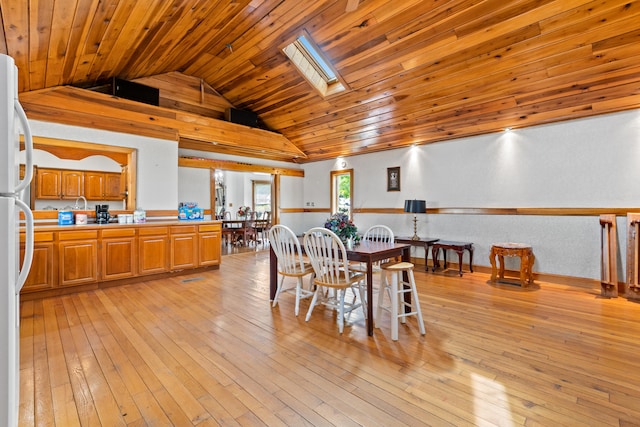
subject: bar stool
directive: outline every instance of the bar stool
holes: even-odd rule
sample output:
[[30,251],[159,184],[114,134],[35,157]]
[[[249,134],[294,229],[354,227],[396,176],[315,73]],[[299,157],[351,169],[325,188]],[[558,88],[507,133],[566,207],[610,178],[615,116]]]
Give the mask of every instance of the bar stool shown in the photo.
[[[398,341],[398,319],[404,324],[408,316],[417,316],[418,320],[418,324],[421,335],[425,335],[425,329],[420,307],[418,295],[413,272],[414,264],[407,262],[381,264],[381,269],[383,270],[382,283],[380,287],[377,306],[377,310],[375,318],[376,328],[383,308],[391,313],[391,332],[392,340]],[[389,292],[390,306],[384,306],[384,294]],[[406,292],[411,292],[411,303],[406,302],[404,296]],[[403,281],[403,273],[406,272],[408,277],[409,282]],[[386,273],[391,273],[391,284],[389,284]],[[406,312],[405,307],[410,307],[412,311]]]

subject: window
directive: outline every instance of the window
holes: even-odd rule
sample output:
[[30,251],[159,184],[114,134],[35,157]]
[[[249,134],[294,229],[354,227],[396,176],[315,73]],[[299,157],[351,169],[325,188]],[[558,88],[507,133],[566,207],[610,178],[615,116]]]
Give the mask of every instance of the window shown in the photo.
[[353,169],[348,170],[334,171],[331,172],[331,213],[344,212],[352,219],[353,186]]
[[345,87],[340,81],[337,74],[328,61],[324,57],[317,46],[316,46],[308,35],[303,34],[294,41],[283,48],[283,51],[298,69],[305,78],[311,84],[324,96],[343,91]]
[[271,181],[257,181],[252,181],[253,193],[253,210],[261,217],[263,213],[267,211],[271,211]]

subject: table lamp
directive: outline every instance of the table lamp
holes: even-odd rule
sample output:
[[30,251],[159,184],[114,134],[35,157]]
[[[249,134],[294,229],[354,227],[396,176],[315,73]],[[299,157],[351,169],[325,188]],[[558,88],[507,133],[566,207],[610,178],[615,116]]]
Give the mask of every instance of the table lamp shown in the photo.
[[417,217],[417,213],[426,213],[426,200],[405,200],[404,212],[410,213],[414,213],[414,234],[411,240],[421,240],[417,234]]

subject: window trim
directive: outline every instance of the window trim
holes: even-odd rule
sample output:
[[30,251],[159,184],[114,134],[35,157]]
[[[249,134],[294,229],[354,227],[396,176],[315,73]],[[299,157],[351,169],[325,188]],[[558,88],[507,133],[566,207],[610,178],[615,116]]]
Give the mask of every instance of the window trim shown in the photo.
[[354,190],[354,169],[342,169],[340,170],[334,170],[330,171],[330,206],[332,214],[337,213],[338,207],[338,203],[336,191],[337,185],[337,177],[343,175],[349,175],[350,181],[350,206],[348,214],[349,218],[353,220],[353,212]]

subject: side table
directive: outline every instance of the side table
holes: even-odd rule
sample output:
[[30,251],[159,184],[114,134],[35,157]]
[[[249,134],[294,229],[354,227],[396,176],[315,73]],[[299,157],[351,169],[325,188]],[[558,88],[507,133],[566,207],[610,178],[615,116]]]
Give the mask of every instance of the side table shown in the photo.
[[439,240],[433,244],[432,252],[433,266],[432,272],[439,266],[438,258],[440,249],[442,249],[444,254],[444,269],[447,265],[446,250],[453,250],[458,254],[459,262],[459,274],[462,278],[463,273],[462,270],[462,262],[463,254],[466,249],[469,253],[469,264],[470,272],[473,272],[473,243],[467,242],[460,242]]
[[429,267],[428,266],[428,258],[429,250],[433,243],[439,240],[438,238],[425,237],[418,240],[414,240],[410,237],[395,237],[395,242],[400,243],[409,244],[415,246],[420,246],[424,247],[425,251],[425,271],[428,271]]
[[[491,282],[495,283],[499,275],[499,279],[504,279],[504,256],[514,257],[515,256],[520,257],[520,285],[523,287],[533,283],[532,269],[535,259],[531,245],[519,243],[510,243],[496,243],[492,244],[490,254],[490,261],[492,269]],[[496,264],[496,255],[500,264],[498,272]]]

